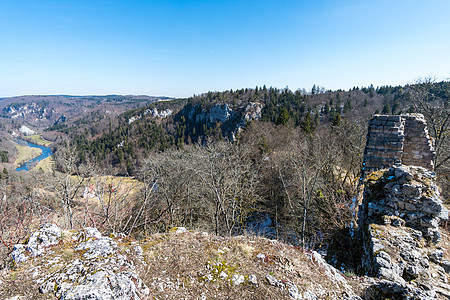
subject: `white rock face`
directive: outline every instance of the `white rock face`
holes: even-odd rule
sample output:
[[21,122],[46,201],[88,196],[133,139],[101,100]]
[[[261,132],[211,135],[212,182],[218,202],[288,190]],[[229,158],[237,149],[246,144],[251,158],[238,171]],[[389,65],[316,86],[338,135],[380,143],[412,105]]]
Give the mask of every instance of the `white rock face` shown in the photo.
[[[387,170],[381,170],[368,176],[365,184],[364,197],[359,214],[363,251],[362,264],[370,275],[385,279],[369,289],[368,294],[375,293],[378,297],[396,295],[408,295],[410,299],[436,299],[436,292],[443,293],[441,289],[442,285],[446,285],[447,280],[446,276],[439,276],[438,272],[445,265],[442,252],[437,245],[441,238],[439,227],[439,221],[448,219],[448,210],[444,207],[436,184],[434,172],[421,167],[413,166],[396,165]],[[426,280],[427,286],[414,284]]]
[[166,118],[172,115],[173,113],[173,111],[169,109],[164,110],[160,112],[155,108],[151,109],[148,109],[143,112],[143,114],[136,116],[134,116],[128,119],[128,124],[130,124],[142,118],[142,116],[145,116],[149,114],[153,117],[162,118]]
[[251,121],[252,119],[256,120],[260,120],[262,115],[262,110],[264,106],[263,104],[254,102],[251,102],[247,104],[244,115],[244,121]]
[[352,288],[348,285],[347,281],[343,275],[335,268],[327,263],[319,253],[315,251],[312,251],[312,257],[315,262],[319,265],[325,269],[325,273],[333,282],[337,283],[343,287],[349,292]]
[[87,227],[79,231],[78,232],[78,233],[71,238],[78,241],[85,241],[88,239],[93,237],[99,239],[97,238],[101,238],[101,233],[95,228],[91,227]]
[[209,121],[212,122],[217,121],[224,122],[229,119],[232,115],[233,114],[233,110],[226,104],[222,105],[219,105],[215,106],[210,110],[209,117]]
[[[46,266],[57,266],[56,271],[49,274],[45,277],[39,278],[39,272],[34,278],[40,284],[39,291],[45,294],[53,293],[60,299],[72,300],[91,299],[138,299],[145,298],[150,292],[148,288],[139,277],[132,262],[125,256],[119,253],[117,243],[114,239],[102,236],[96,228],[88,227],[75,233],[71,241],[81,242],[71,251],[83,253],[80,255],[74,255],[72,260],[63,259],[58,255],[46,253],[47,247],[58,244],[61,236],[61,231],[58,226],[51,224],[45,224],[36,232],[31,235],[27,244],[21,244],[15,245],[12,255],[13,259],[17,263],[27,260],[29,256],[49,255],[49,259],[45,261]],[[137,259],[142,259],[142,248],[136,246]],[[62,245],[64,247],[74,247],[72,243]]]
[[15,263],[19,263],[27,260],[29,255],[33,257],[42,255],[47,247],[58,244],[61,236],[61,231],[59,227],[53,224],[43,224],[39,230],[31,235],[29,239],[27,244],[19,244],[15,245],[11,254],[12,258]]
[[242,275],[236,274],[232,276],[232,280],[235,285],[237,285],[241,284],[245,282],[245,277]]
[[128,124],[130,124],[141,118],[140,116],[135,116],[131,117],[128,121]]
[[18,295],[10,298],[4,299],[7,300],[19,300],[24,299],[22,296]]
[[149,113],[154,117],[165,118],[169,117],[173,112],[169,109],[164,110],[160,112],[155,108],[154,109],[150,109],[145,111],[144,114],[145,115]]
[[271,275],[266,275],[266,279],[270,285],[275,286],[283,290],[286,288],[291,298],[296,299],[303,299],[302,296],[299,292],[297,287],[294,283],[290,282],[284,282],[278,279]]
[[165,110],[161,112],[160,112],[159,116],[162,118],[166,118],[170,116],[171,114],[172,116],[172,111],[169,109],[167,109]]
[[254,286],[258,287],[258,283],[256,275],[253,275],[253,274],[249,276],[249,283],[253,284]]
[[22,134],[27,135],[32,135],[36,134],[36,132],[24,125],[22,125],[19,130]]
[[25,251],[26,245],[22,244],[16,244],[13,248],[13,250],[11,254],[12,258],[15,263],[19,263],[27,260],[28,258]]
[[77,246],[74,251],[78,251],[87,250],[83,255],[84,258],[91,259],[101,257],[106,257],[117,249],[117,243],[112,240],[111,238],[107,237],[101,237],[97,239],[91,238]]
[[62,293],[61,294],[61,299],[71,300],[86,299],[140,299],[139,295],[149,295],[149,290],[134,273],[126,272],[122,272],[117,274],[110,270],[106,269],[102,269],[87,276],[79,282],[79,284],[72,286]]
[[236,134],[241,132],[250,121],[255,120],[260,120],[262,116],[262,109],[264,108],[264,104],[255,102],[249,102],[246,107],[242,118],[235,128],[234,132],[231,133],[230,139],[233,143],[236,139]]

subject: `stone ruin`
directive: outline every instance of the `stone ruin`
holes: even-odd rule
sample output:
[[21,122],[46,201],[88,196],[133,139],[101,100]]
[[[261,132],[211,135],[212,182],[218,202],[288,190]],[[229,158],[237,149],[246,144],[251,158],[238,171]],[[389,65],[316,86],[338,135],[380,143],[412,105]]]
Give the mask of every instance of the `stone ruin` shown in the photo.
[[375,115],[369,122],[369,127],[364,157],[363,177],[365,177],[374,171],[390,167],[397,164],[420,166],[430,170],[434,168],[433,162],[435,155],[432,139],[429,136],[424,116],[421,114],[407,114],[405,115],[392,116],[386,115]]
[[436,176],[433,170],[433,161],[435,154],[432,142],[428,134],[424,117],[420,114],[394,116],[376,115],[370,120],[366,147],[364,155],[363,180],[364,189],[363,198],[358,210],[358,223],[361,251],[361,270],[368,275],[380,278],[382,281],[368,290],[367,299],[439,299],[450,298],[450,286],[448,282],[450,270],[450,260],[445,258],[443,249],[439,244],[442,237],[439,230],[439,221],[448,219],[448,211],[443,205],[438,188],[435,182]]

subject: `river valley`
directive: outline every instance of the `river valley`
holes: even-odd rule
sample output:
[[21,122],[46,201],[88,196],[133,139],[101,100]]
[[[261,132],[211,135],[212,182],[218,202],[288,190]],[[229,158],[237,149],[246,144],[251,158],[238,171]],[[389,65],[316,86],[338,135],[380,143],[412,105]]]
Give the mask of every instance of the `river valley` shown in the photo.
[[29,160],[21,164],[20,167],[16,168],[16,171],[28,171],[32,169],[38,163],[42,160],[46,158],[51,156],[53,153],[50,147],[43,146],[38,144],[32,143],[28,141],[22,140],[29,147],[41,149],[42,151],[41,155],[40,155]]

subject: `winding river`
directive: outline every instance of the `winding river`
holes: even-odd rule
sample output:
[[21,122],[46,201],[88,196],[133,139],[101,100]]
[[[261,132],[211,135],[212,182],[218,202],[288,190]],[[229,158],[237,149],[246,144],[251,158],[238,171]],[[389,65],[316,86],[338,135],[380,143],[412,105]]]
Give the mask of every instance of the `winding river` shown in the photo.
[[50,147],[48,147],[40,145],[23,140],[29,147],[38,148],[42,150],[42,154],[22,164],[20,164],[22,165],[15,170],[17,171],[28,171],[32,169],[38,162],[52,155],[53,153]]

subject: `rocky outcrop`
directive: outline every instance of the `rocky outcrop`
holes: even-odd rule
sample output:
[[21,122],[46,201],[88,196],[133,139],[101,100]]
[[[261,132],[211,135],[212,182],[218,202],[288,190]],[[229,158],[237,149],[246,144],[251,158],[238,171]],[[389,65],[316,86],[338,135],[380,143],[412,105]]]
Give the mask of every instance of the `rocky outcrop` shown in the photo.
[[248,122],[252,120],[260,120],[262,116],[262,110],[264,106],[262,103],[254,102],[249,102],[246,107],[245,109],[244,116],[241,123],[246,122]]
[[210,123],[218,121],[222,122],[222,123],[229,119],[233,114],[235,112],[227,105],[229,104],[225,104],[223,105],[217,105],[211,108],[210,112],[209,113],[209,121]]
[[392,166],[388,171],[379,171],[371,174],[367,180],[364,192],[364,202],[361,208],[359,220],[367,227],[368,224],[382,224],[400,227],[404,225],[421,232],[427,241],[435,243],[440,240],[439,225],[440,220],[446,220],[448,217],[448,212],[443,206],[438,188],[435,183],[435,173],[424,168],[412,166],[401,166]]
[[208,126],[214,126],[215,123],[221,123],[222,134],[229,137],[231,141],[235,140],[238,133],[252,120],[260,120],[262,116],[262,112],[264,105],[263,103],[255,102],[248,102],[245,107],[231,108],[227,103],[214,105],[215,106],[205,107],[199,104],[195,104],[193,105],[189,104],[184,107],[181,114],[186,117],[189,122],[206,124]]
[[130,117],[128,120],[128,124],[130,124],[136,121],[141,119],[145,116],[150,115],[155,118],[166,118],[172,115],[173,113],[173,111],[169,109],[158,111],[157,108],[151,108],[153,109],[148,109],[146,110],[141,114],[134,116]]
[[311,252],[274,240],[258,237],[242,236],[226,238],[188,230],[182,227],[174,228],[164,234],[155,234],[138,241],[126,236],[103,236],[97,229],[88,227],[78,231],[64,231],[54,225],[49,224],[43,226],[17,249],[22,249],[21,254],[26,260],[16,260],[15,267],[9,271],[0,270],[0,299],[115,299],[349,299],[356,300],[361,298],[354,293],[353,286],[365,279],[346,277],[338,270],[326,263],[319,253]]
[[439,221],[448,219],[448,212],[443,206],[435,180],[435,173],[421,167],[397,165],[392,167],[388,170],[382,170],[372,173],[366,178],[365,183],[363,202],[359,209],[359,226],[362,238],[362,268],[369,275],[386,279],[368,290],[369,299],[379,299],[383,297],[390,297],[396,299],[433,299],[437,297],[437,293],[450,295],[450,288],[447,284],[447,275],[442,271],[446,263],[442,261],[442,256],[438,244],[441,239],[441,235],[439,231]]
[[19,132],[20,132],[25,135],[33,135],[37,133],[33,130],[24,125],[23,125],[19,128]]
[[240,133],[245,127],[247,124],[253,120],[260,120],[262,116],[262,110],[264,106],[262,103],[253,102],[249,102],[246,106],[244,112],[243,111],[243,116],[240,121],[236,126],[235,130],[231,133],[230,140],[235,142],[236,138],[236,134]]
[[26,243],[20,244],[16,244],[13,249],[11,255],[13,262],[17,264],[26,261],[30,257],[34,257],[42,255],[48,247],[58,244],[60,240],[61,236],[61,231],[59,227],[53,224],[45,224],[36,232],[31,235]]
[[228,104],[224,104],[222,105],[217,105],[213,106],[209,109],[203,109],[201,106],[197,105],[187,108],[189,109],[188,114],[188,119],[196,122],[207,123],[221,122],[223,123],[227,121],[237,113],[230,108]]
[[172,115],[172,110],[168,109],[160,111],[157,110],[157,108],[152,108],[154,109],[148,109],[144,111],[144,115],[151,114],[153,118],[154,117],[161,118],[166,118]]
[[120,238],[102,236],[96,228],[86,228],[72,234],[69,241],[65,241],[60,228],[52,224],[45,224],[36,232],[32,234],[26,243],[15,245],[14,250],[11,255],[14,263],[18,265],[30,259],[40,260],[40,263],[33,267],[34,282],[39,285],[39,291],[44,294],[53,294],[62,299],[140,299],[144,296],[149,294],[149,290],[139,277],[135,269],[133,261],[130,257],[139,261],[142,255],[142,248],[137,245],[131,246],[127,253],[122,253],[118,248],[118,243],[123,242]]

